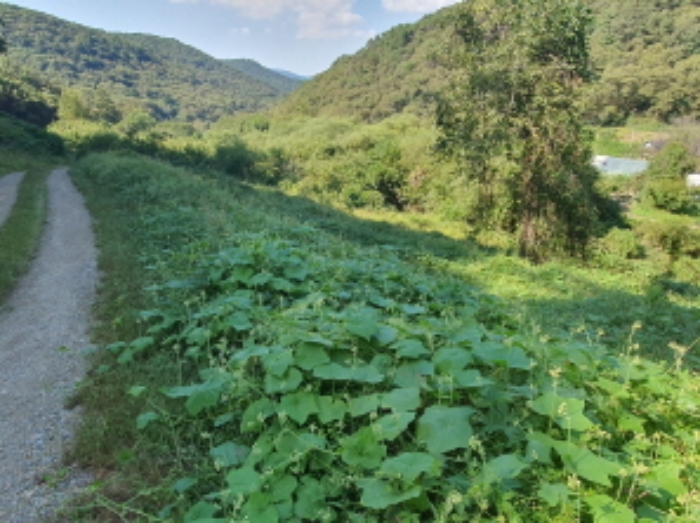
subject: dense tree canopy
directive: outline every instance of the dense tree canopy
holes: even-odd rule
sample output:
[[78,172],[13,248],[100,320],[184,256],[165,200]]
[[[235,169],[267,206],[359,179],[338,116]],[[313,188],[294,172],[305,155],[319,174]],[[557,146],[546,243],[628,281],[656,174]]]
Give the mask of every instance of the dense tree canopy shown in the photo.
[[460,47],[456,55],[456,82],[440,108],[438,123],[442,133],[440,148],[459,161],[461,170],[459,178],[465,186],[463,202],[467,219],[478,229],[499,229],[518,234],[520,253],[534,260],[541,260],[555,253],[582,254],[596,222],[594,184],[597,176],[589,164],[591,153],[577,104],[581,85],[590,74],[588,47],[588,29],[591,19],[584,5],[576,0],[472,0],[456,10]]
[[[621,122],[630,115],[649,115],[665,121],[680,116],[700,117],[700,24],[700,4],[695,0],[582,0],[592,12],[590,52],[593,80],[585,97],[585,117],[592,123],[613,124]],[[329,71],[313,79],[281,103],[279,110],[283,115],[330,116],[347,116],[373,122],[401,112],[432,114],[437,96],[451,76],[444,59],[453,29],[450,17],[460,6],[453,6],[426,17],[416,24],[399,26],[372,40],[357,55],[340,58]]]

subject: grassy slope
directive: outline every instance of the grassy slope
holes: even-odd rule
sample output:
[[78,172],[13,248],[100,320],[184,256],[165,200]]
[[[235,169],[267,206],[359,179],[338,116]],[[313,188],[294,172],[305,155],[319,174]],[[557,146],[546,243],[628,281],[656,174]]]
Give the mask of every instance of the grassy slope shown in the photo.
[[17,279],[27,269],[33,255],[37,249],[46,212],[46,191],[45,182],[49,169],[49,160],[42,159],[4,149],[0,154],[0,173],[21,172],[26,173],[22,183],[18,190],[17,199],[12,211],[0,229],[0,302],[8,295]]
[[[199,298],[187,295],[187,287],[200,285],[192,276],[202,270],[202,263],[211,253],[234,246],[265,250],[265,245],[300,244],[312,272],[317,270],[326,290],[342,284],[351,293],[370,282],[370,291],[390,284],[393,272],[401,274],[403,290],[407,295],[424,285],[438,285],[469,300],[479,311],[480,321],[490,329],[516,329],[523,337],[535,332],[541,343],[557,340],[583,341],[588,348],[598,337],[613,348],[612,353],[632,350],[631,333],[649,355],[666,359],[665,344],[672,341],[690,345],[698,336],[698,304],[656,290],[646,265],[628,266],[627,274],[554,264],[537,267],[441,234],[352,217],[301,198],[200,178],[150,161],[107,157],[87,159],[76,176],[97,219],[102,268],[107,275],[100,306],[99,341],[106,343],[148,335],[153,324],[136,315],[136,310],[165,306],[170,295],[181,296],[186,308],[197,311]],[[150,351],[135,364],[117,365],[108,351],[95,361],[95,369],[78,399],[86,408],[86,422],[79,441],[77,459],[105,471],[105,495],[86,502],[93,518],[102,522],[136,515],[135,510],[155,510],[169,500],[168,485],[184,475],[200,473],[196,449],[203,427],[197,419],[180,426],[180,414],[166,427],[139,434],[133,420],[146,409],[178,412],[178,402],[165,399],[156,391],[163,386],[196,382],[195,368],[169,351]],[[293,321],[293,309],[283,315],[274,312],[266,327],[272,336],[278,322]],[[453,297],[439,303],[448,317],[455,312]],[[320,301],[313,314],[334,315]],[[508,303],[490,298],[484,291],[505,297]],[[133,398],[123,393],[135,384],[147,387],[131,389]],[[639,333],[633,324],[640,319],[644,325]],[[115,345],[112,350],[120,353],[126,346]],[[148,284],[155,292],[143,293]],[[173,279],[179,283],[162,286]]]

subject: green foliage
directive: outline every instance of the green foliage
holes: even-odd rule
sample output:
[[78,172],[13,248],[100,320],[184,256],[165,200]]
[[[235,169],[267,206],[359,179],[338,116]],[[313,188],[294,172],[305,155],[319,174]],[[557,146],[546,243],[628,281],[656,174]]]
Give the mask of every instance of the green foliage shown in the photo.
[[589,75],[587,35],[590,18],[581,2],[468,2],[457,15],[463,45],[456,51],[455,67],[460,71],[460,81],[454,85],[438,114],[441,149],[457,161],[468,193],[463,204],[468,221],[480,230],[503,230],[517,234],[521,254],[533,260],[542,260],[557,254],[580,255],[585,252],[597,220],[595,184],[596,174],[590,163],[589,135],[583,126],[577,107],[580,85]]
[[[123,507],[155,520],[348,521],[492,521],[498,518],[527,521],[628,520],[632,513],[690,522],[698,518],[699,505],[693,492],[698,483],[697,426],[695,419],[700,398],[696,375],[683,368],[689,348],[676,345],[671,365],[655,363],[637,354],[634,340],[615,351],[564,336],[533,334],[500,304],[445,271],[425,271],[398,258],[396,249],[352,245],[288,214],[277,214],[252,192],[220,185],[140,158],[93,157],[83,160],[77,173],[80,183],[96,190],[128,219],[124,234],[136,239],[141,262],[150,267],[150,304],[134,337],[108,347],[127,374],[170,360],[178,370],[166,387],[141,381],[126,385],[143,409],[131,422],[141,427],[142,440],[135,448],[153,450],[143,463],[173,462],[165,482],[132,499],[144,505]],[[137,221],[150,226],[130,228]]]
[[642,195],[644,202],[653,207],[676,213],[688,212],[695,208],[692,197],[686,186],[685,177],[696,170],[697,161],[684,144],[677,142],[671,142],[664,147],[652,160],[648,169],[645,174],[646,179]]
[[[119,112],[128,112],[135,107],[147,109],[157,120],[176,119],[183,121],[214,121],[224,115],[250,111],[267,107],[286,93],[271,85],[175,40],[139,34],[113,34],[71,23],[37,12],[2,3],[0,7],[0,15],[5,22],[5,37],[9,45],[8,56],[29,68],[51,78],[53,83],[90,93],[88,107],[98,120],[114,123]],[[107,93],[111,102],[102,94]]]
[[0,114],[0,147],[14,151],[23,152],[40,155],[61,155],[64,151],[64,143],[62,138],[56,134],[45,130],[34,125],[26,123],[11,116]]
[[58,88],[46,81],[44,77],[19,66],[16,62],[4,56],[0,56],[0,112],[8,114],[34,125],[45,127],[55,119],[58,94]]

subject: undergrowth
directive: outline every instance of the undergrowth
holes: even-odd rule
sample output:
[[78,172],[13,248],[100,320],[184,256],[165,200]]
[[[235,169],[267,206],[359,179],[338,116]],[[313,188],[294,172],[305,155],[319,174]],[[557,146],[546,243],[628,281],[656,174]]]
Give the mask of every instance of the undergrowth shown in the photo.
[[699,380],[684,364],[693,346],[673,343],[670,362],[654,362],[640,353],[641,324],[627,325],[626,341],[614,349],[562,329],[534,329],[512,313],[512,308],[468,283],[455,271],[442,271],[390,244],[369,246],[304,215],[270,205],[275,200],[246,187],[200,178],[152,161],[106,155],[87,157],[75,173],[98,219],[98,236],[119,254],[104,250],[101,263],[109,284],[101,300],[117,304],[101,312],[100,340],[105,344],[78,398],[87,409],[76,456],[84,463],[103,468],[103,484],[75,510],[92,521],[183,521],[187,523],[341,521],[506,521],[691,522],[700,519]]

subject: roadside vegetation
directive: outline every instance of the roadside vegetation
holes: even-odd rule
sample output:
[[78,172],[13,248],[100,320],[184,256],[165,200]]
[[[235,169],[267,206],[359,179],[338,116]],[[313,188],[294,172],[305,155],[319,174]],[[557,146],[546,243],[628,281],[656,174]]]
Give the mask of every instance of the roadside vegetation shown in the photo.
[[25,175],[18,189],[16,201],[8,217],[0,227],[0,301],[7,297],[17,280],[28,268],[32,258],[38,247],[46,213],[46,198],[45,179],[59,158],[54,154],[62,149],[62,141],[56,136],[52,136],[41,129],[7,116],[0,116],[0,173],[24,172]]
[[[272,112],[222,117],[216,122],[168,121],[164,99],[135,108],[102,89],[87,95],[76,89],[14,89],[27,81],[5,81],[6,105],[20,118],[37,103],[37,116],[58,117],[46,130],[0,117],[0,139],[10,152],[0,160],[3,171],[28,170],[17,207],[0,234],[0,297],[31,257],[43,221],[45,173],[25,152],[63,153],[94,217],[103,278],[96,310],[90,371],[70,402],[83,408],[83,424],[68,458],[94,471],[96,484],[65,510],[77,520],[199,523],[341,521],[688,523],[700,520],[700,237],[698,197],[684,185],[685,174],[698,168],[697,107],[683,80],[661,89],[648,78],[622,100],[610,98],[616,84],[614,49],[642,42],[617,28],[629,13],[619,1],[597,7],[607,15],[594,29],[594,56],[587,55],[589,13],[579,2],[474,2],[380,36],[356,57],[346,58]],[[650,158],[650,171],[635,177],[599,177],[589,164],[591,153]],[[455,85],[441,75],[436,85],[419,80],[444,66],[443,40],[425,40],[448,23],[444,36],[459,43],[455,68],[472,76]],[[695,60],[695,33],[680,29],[696,12],[690,2],[676,2],[684,23],[666,35],[685,68]],[[640,27],[667,27],[667,11],[648,21],[643,1],[634,12]],[[364,81],[380,77],[386,97],[373,97]],[[592,66],[603,67],[597,93],[580,89],[592,81]],[[130,60],[132,47],[116,37],[104,37],[98,48],[119,44]],[[144,37],[138,40],[156,54],[163,44]],[[401,70],[381,73],[387,59]],[[438,122],[427,118],[440,101]],[[398,91],[395,83],[424,87]],[[207,117],[193,108],[190,120]]]
[[[102,265],[107,274],[99,341],[107,346],[75,401],[85,405],[87,415],[75,458],[104,472],[101,490],[77,510],[96,521],[135,519],[191,522],[248,518],[252,521],[430,519],[487,521],[501,514],[533,521],[567,521],[615,515],[617,521],[658,520],[675,511],[677,521],[693,521],[698,515],[695,411],[699,396],[692,368],[697,330],[697,302],[676,303],[672,290],[647,288],[642,271],[630,284],[623,274],[562,264],[537,266],[441,236],[360,220],[299,198],[218,178],[203,177],[140,157],[106,155],[86,157],[76,169],[76,179],[88,196],[101,239],[114,247],[103,251]],[[504,301],[483,289],[490,280],[494,291],[516,290]],[[663,314],[676,323],[677,332],[658,318]]]

